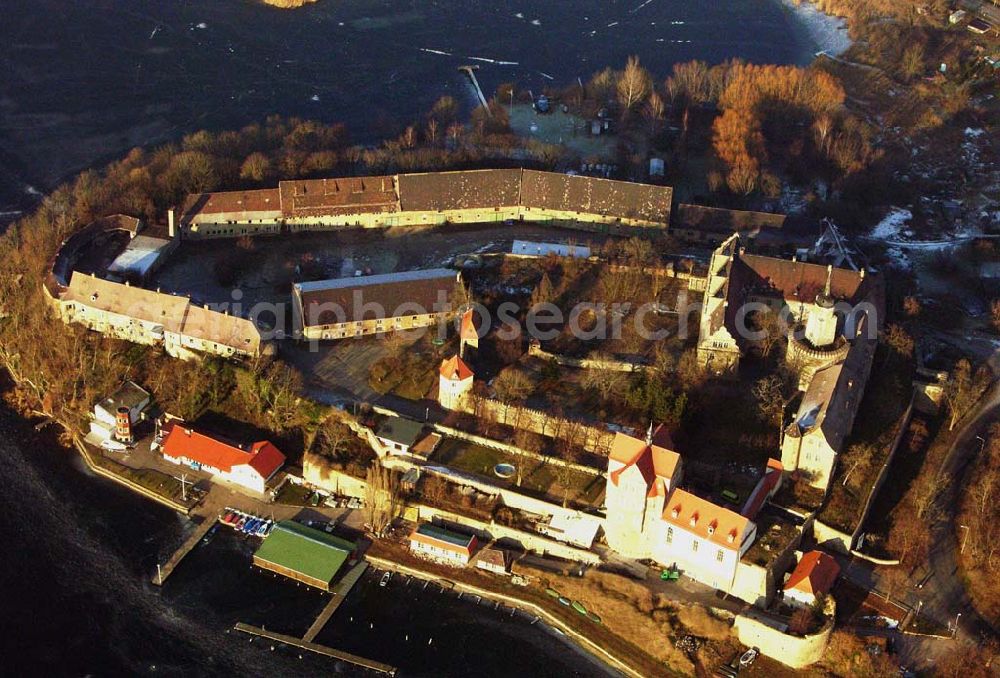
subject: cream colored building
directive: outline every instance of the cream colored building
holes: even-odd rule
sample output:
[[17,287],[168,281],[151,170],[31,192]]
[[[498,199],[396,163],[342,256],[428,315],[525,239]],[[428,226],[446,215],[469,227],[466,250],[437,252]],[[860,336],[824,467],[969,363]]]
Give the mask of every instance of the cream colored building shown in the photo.
[[63,321],[79,323],[97,332],[136,343],[151,345],[162,345],[169,355],[189,360],[201,354],[211,354],[225,357],[242,358],[258,356],[264,347],[260,331],[251,321],[193,305],[188,298],[101,279],[93,275],[74,272],[67,288],[57,302]]
[[683,477],[681,456],[671,450],[670,438],[662,427],[655,432],[651,428],[644,441],[622,433],[616,434],[610,453],[606,489],[605,538],[610,548],[627,557],[652,559],[664,567],[675,566],[693,579],[751,602],[756,602],[760,597],[759,587],[744,587],[738,575],[742,559],[756,539],[756,525],[752,519],[781,483],[781,466],[772,459],[754,490],[737,512],[679,487]]
[[173,210],[167,215],[172,237],[178,225],[183,238],[235,238],[244,235],[272,234],[279,232],[282,215],[279,189],[268,189],[207,193],[189,195],[178,214]]
[[629,233],[638,228],[665,228],[669,223],[673,189],[659,186],[523,169],[485,169],[376,176],[284,181],[275,189],[199,194],[188,196],[177,218],[180,234],[186,238],[220,238],[294,231],[515,221],[569,225],[616,233]]
[[299,283],[293,285],[292,298],[293,330],[297,338],[311,340],[334,340],[400,330],[408,330],[431,326],[454,316],[458,311],[451,306],[457,284],[462,285],[460,275],[451,269],[428,269],[387,274]]

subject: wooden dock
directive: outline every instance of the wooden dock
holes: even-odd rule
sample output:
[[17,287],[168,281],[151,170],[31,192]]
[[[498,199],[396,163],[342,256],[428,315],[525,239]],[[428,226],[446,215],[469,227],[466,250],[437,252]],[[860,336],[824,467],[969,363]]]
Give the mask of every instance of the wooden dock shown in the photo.
[[235,625],[235,630],[255,636],[264,638],[319,654],[371,670],[393,676],[397,671],[396,667],[364,658],[345,652],[290,636],[270,631],[240,622]]
[[215,518],[204,520],[175,552],[165,564],[159,566],[151,578],[151,582],[161,587],[187,554],[191,552],[199,543],[217,521]]
[[368,562],[360,561],[346,574],[335,588],[331,599],[323,609],[303,637],[304,642],[312,642],[325,626],[344,600],[346,596],[368,568]]
[[466,65],[464,66],[460,66],[458,70],[467,74],[471,81],[475,89],[478,98],[482,106],[487,111],[488,115],[492,115],[487,101],[475,75],[475,70],[478,70],[478,66],[470,65]]

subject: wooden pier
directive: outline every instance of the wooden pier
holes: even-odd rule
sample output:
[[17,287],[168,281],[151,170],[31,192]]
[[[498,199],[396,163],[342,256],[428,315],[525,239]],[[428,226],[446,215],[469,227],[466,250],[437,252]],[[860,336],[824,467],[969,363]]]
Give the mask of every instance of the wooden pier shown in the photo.
[[390,665],[371,660],[332,648],[290,636],[265,630],[265,629],[240,622],[235,625],[235,630],[255,636],[264,638],[326,656],[374,671],[392,676],[396,674],[397,668]]
[[478,70],[478,66],[470,65],[463,65],[465,66],[460,66],[458,70],[467,74],[471,81],[475,89],[478,98],[482,106],[487,112],[488,114],[492,115],[487,101],[475,75],[475,70]]
[[151,582],[161,587],[187,554],[191,552],[200,542],[202,539],[217,522],[214,518],[204,520],[174,553],[166,563],[157,567],[157,572],[152,575]]
[[340,583],[335,587],[332,598],[323,609],[303,637],[304,642],[312,642],[325,626],[344,600],[346,596],[368,568],[368,562],[362,561],[354,566],[342,579]]

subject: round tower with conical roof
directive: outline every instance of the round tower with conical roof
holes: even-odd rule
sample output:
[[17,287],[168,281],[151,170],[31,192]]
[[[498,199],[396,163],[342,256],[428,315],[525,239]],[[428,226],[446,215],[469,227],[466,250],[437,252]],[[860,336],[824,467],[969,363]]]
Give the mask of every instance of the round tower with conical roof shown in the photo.
[[841,361],[847,356],[849,345],[844,337],[837,333],[838,321],[835,309],[835,299],[832,293],[832,266],[828,266],[826,283],[823,292],[817,295],[813,307],[809,312],[804,323],[789,328],[786,362],[799,375],[799,390],[805,390],[818,370]]

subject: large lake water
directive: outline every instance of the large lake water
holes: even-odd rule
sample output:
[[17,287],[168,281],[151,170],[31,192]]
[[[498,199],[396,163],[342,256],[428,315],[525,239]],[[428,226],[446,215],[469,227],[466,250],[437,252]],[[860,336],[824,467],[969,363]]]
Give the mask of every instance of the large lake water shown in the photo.
[[807,63],[819,46],[816,24],[778,0],[324,0],[294,11],[276,10],[252,0],[17,0],[5,4],[0,30],[0,210],[23,198],[29,184],[43,189],[78,170],[118,156],[132,146],[162,142],[199,128],[230,129],[275,113],[346,122],[355,140],[368,141],[392,132],[422,114],[441,95],[452,95],[468,107],[474,103],[470,86],[456,70],[459,65],[476,64],[486,92],[509,80],[536,91],[547,84],[569,84],[608,65],[620,66],[633,53],[660,79],[668,74],[673,63],[698,58],[714,63],[733,57],[768,63]]

